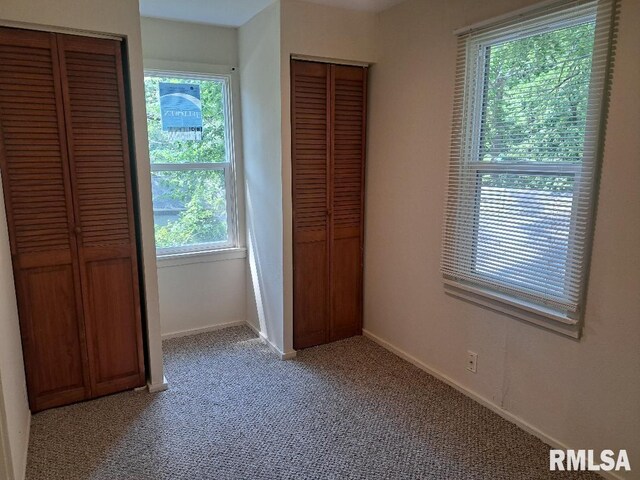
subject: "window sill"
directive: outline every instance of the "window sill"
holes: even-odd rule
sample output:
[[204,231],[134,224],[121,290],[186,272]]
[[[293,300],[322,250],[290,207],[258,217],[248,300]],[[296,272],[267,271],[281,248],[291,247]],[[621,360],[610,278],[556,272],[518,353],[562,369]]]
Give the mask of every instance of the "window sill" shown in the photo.
[[450,295],[510,316],[564,335],[578,340],[581,335],[581,326],[580,322],[553,310],[542,307],[496,292],[445,278],[445,292]]
[[227,248],[218,250],[191,252],[187,253],[159,255],[157,258],[157,267],[160,268],[174,267],[192,264],[208,263],[213,262],[240,259],[246,258],[247,251],[246,248]]

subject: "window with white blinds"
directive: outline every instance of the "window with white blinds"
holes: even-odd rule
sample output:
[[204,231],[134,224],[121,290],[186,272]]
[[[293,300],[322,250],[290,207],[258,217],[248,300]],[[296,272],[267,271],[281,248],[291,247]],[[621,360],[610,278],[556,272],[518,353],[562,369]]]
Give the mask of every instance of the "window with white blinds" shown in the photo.
[[442,272],[449,287],[526,312],[528,317],[563,323],[570,334],[578,336],[589,257],[603,116],[615,6],[612,0],[553,2],[482,27],[467,29],[459,33],[459,42],[449,183],[443,243]]

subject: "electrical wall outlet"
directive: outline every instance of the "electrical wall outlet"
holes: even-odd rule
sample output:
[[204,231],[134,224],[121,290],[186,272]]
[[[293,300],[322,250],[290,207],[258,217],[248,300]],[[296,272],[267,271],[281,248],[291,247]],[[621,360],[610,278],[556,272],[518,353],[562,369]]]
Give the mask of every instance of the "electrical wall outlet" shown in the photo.
[[466,369],[472,373],[476,373],[477,371],[477,360],[478,354],[474,352],[468,350],[467,355],[467,362]]

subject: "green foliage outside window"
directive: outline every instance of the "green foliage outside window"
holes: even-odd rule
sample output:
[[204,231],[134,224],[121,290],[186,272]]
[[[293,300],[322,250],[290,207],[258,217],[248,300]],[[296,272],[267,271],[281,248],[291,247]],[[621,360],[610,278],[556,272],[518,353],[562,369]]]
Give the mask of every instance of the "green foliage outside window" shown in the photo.
[[[490,46],[486,50],[485,91],[479,161],[484,163],[529,162],[580,164],[583,155],[594,37],[594,22],[559,29]],[[483,177],[483,185],[489,186],[564,191],[570,191],[574,185],[567,176],[528,175],[519,178],[506,174]]]
[[[145,77],[145,88],[150,156],[152,164],[171,164],[218,163],[227,162],[224,105],[224,85],[221,81],[160,77]],[[225,174],[224,170],[184,169],[178,171],[168,170],[156,170],[152,172],[152,180],[156,244],[158,248],[180,247],[226,241],[228,237]],[[203,128],[201,141],[189,140],[178,140],[169,133],[162,130],[159,97],[159,82],[188,83],[199,84],[202,107]]]

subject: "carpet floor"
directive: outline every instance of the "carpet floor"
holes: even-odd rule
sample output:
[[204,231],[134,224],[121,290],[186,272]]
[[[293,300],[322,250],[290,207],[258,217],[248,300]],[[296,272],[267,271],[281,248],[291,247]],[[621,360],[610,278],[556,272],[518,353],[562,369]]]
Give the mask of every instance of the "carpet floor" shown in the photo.
[[548,446],[456,391],[361,336],[299,352],[297,359],[280,362],[248,327],[235,327],[215,332],[165,341],[166,372],[171,388],[163,393],[128,392],[33,415],[27,472],[29,480],[130,479],[161,480],[292,479],[548,479],[601,478],[591,473],[548,472]]

